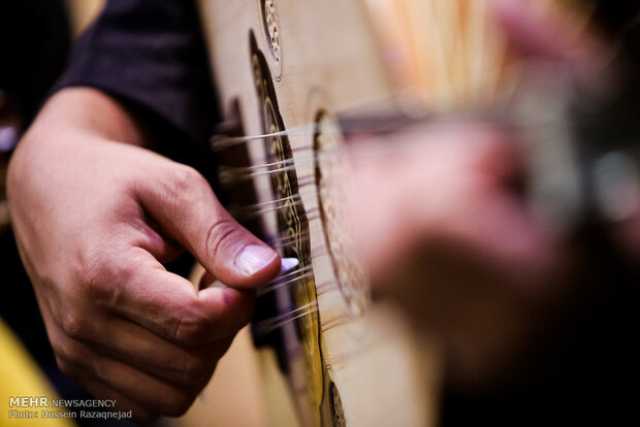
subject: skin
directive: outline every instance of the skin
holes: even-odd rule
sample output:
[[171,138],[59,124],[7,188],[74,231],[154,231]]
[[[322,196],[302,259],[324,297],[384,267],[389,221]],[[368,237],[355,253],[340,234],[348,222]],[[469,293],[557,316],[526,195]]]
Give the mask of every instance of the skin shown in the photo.
[[[517,272],[524,268],[529,272],[544,270],[552,261],[551,238],[545,231],[545,227],[528,209],[523,198],[511,187],[523,172],[524,159],[516,144],[505,135],[488,125],[479,123],[418,126],[395,135],[392,146],[384,141],[363,141],[351,150],[352,179],[348,185],[346,201],[356,246],[375,282],[388,282],[394,271],[394,264],[401,265],[424,247],[451,246],[459,247],[488,265],[525,282],[530,281]],[[375,245],[371,243],[372,235],[376,240]]]
[[[31,279],[60,370],[76,379],[98,397],[116,399],[122,409],[133,409],[139,421],[158,415],[176,416],[185,412],[208,381],[217,362],[229,346],[235,334],[248,322],[253,304],[252,289],[276,276],[281,266],[277,254],[236,223],[220,205],[206,181],[194,170],[146,150],[144,134],[130,116],[111,98],[91,89],[66,89],[52,97],[22,141],[10,165],[8,186],[12,217],[21,254]],[[211,275],[227,285],[196,290],[187,280],[165,270],[163,263],[173,258],[182,247],[192,253]]]
[[[488,268],[501,270],[517,282],[541,282],[526,273],[550,271],[554,255],[553,246],[557,244],[546,231],[548,227],[530,211],[525,199],[512,184],[527,177],[526,155],[516,136],[485,123],[461,122],[436,125],[425,125],[393,135],[393,142],[371,139],[355,144],[349,152],[352,181],[348,186],[346,201],[357,248],[375,281],[382,282],[419,247],[454,246],[471,253],[474,258],[485,261]],[[532,2],[517,0],[491,0],[490,8],[515,53],[534,68],[538,62],[568,68],[575,78],[588,80],[601,61],[600,44],[575,27],[575,23]]]
[[399,305],[418,335],[438,344],[447,365],[446,382],[466,390],[480,389],[503,380],[502,375],[509,375],[513,357],[524,350],[533,326],[532,319],[538,319],[537,306],[556,290],[546,285],[560,265],[560,245],[543,221],[532,212],[516,186],[524,171],[524,156],[514,138],[486,124],[469,122],[414,127],[393,136],[393,142],[365,140],[350,149],[352,177],[345,191],[347,227],[352,233],[354,249],[369,275],[374,292],[385,296]]

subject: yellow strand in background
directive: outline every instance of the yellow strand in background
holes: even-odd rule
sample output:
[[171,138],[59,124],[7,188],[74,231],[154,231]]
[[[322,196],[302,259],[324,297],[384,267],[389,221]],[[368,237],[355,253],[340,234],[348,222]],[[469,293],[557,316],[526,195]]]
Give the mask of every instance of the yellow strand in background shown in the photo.
[[[41,410],[61,414],[61,409],[54,407],[12,407],[9,400],[13,397],[30,397],[37,398],[44,397],[50,402],[58,397],[50,386],[41,372],[17,339],[5,324],[0,319],[0,427],[36,426],[49,427],[72,427],[76,425],[72,420],[43,415]],[[37,418],[24,419],[10,411],[16,411],[20,413],[26,411],[37,413]]]

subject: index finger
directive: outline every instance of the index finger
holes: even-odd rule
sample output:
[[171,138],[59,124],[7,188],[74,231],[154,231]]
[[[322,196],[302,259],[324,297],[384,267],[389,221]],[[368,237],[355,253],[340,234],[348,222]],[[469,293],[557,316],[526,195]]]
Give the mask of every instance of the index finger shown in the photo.
[[96,294],[98,302],[102,306],[168,340],[180,345],[195,345],[212,342],[235,334],[249,321],[253,306],[254,293],[240,291],[235,289],[214,287],[197,291],[189,281],[176,274],[167,271],[151,254],[140,248],[131,248],[135,252],[135,256],[128,256],[126,261],[112,262],[110,266],[105,266],[99,281]]

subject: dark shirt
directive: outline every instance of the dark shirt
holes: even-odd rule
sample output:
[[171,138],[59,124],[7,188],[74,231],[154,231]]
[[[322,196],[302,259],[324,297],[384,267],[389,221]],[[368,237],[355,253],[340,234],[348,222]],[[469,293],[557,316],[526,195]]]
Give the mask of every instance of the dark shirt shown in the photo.
[[23,125],[27,127],[39,109],[50,88],[64,69],[67,52],[71,43],[70,29],[63,0],[21,0],[2,2],[0,9],[0,89],[9,99],[13,111],[19,115]]
[[[28,126],[50,89],[64,68],[68,49],[71,40],[64,0],[21,0],[3,2],[0,9],[0,93],[0,126],[14,126],[19,129]],[[0,283],[4,293],[0,300],[0,316],[19,336],[25,345],[38,361],[44,364],[52,359],[42,322],[33,292],[19,257],[12,232],[0,226]],[[3,139],[3,145],[0,149],[0,181],[6,178],[6,162],[11,154],[14,137]],[[4,199],[4,182],[0,182],[0,201]]]
[[[58,89],[71,86],[87,86],[99,89],[119,100],[146,124],[151,123],[157,137],[162,139],[169,132],[175,139],[174,131],[185,136],[192,142],[202,142],[206,140],[218,118],[207,55],[194,2],[186,0],[110,0],[96,22],[81,37],[73,51],[69,69],[57,86]],[[166,142],[175,145],[176,141]]]

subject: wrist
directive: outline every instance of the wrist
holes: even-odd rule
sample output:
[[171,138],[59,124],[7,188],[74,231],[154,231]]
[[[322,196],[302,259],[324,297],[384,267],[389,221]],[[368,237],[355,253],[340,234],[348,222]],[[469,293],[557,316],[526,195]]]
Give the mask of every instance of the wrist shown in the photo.
[[142,129],[124,107],[114,99],[102,92],[92,88],[67,88],[55,94],[45,105],[39,114],[28,134],[44,135],[43,139],[39,137],[31,139],[42,140],[50,140],[59,139],[59,135],[70,132],[86,134],[88,136],[100,138],[132,145],[146,146],[146,139]]

